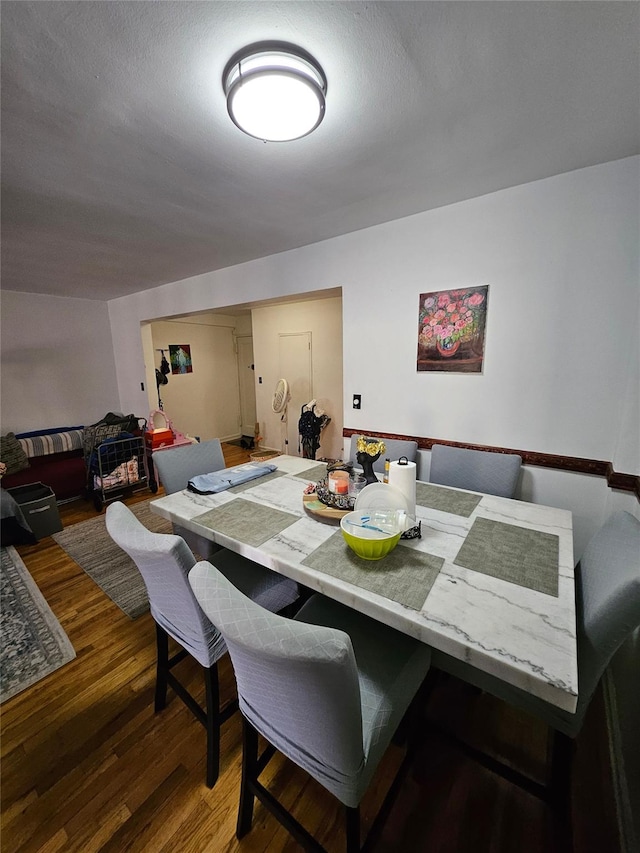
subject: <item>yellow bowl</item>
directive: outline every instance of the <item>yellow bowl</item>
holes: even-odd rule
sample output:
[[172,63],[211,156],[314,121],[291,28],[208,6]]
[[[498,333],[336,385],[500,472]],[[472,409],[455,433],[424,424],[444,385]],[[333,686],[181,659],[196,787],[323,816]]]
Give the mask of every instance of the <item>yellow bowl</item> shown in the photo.
[[[374,511],[352,511],[341,518],[341,528],[344,539],[356,555],[366,560],[378,560],[384,557],[394,549],[401,536],[402,531],[392,532],[382,532],[372,529],[382,523],[389,530],[389,526],[382,514]],[[363,517],[369,521],[364,521],[371,527],[361,527]]]

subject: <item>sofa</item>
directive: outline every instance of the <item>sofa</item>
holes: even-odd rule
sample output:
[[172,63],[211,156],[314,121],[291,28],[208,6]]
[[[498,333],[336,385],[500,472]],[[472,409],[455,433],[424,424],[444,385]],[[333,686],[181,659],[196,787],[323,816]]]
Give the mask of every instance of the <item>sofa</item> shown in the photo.
[[40,431],[17,434],[8,433],[0,438],[0,460],[7,465],[7,471],[2,478],[2,488],[9,489],[30,483],[41,482],[50,487],[55,494],[57,502],[62,502],[86,495],[86,471],[83,448],[83,426],[53,428]]
[[0,485],[5,489],[40,482],[52,488],[58,504],[81,496],[95,501],[92,479],[87,473],[87,462],[93,463],[97,446],[124,433],[129,433],[138,437],[143,435],[147,424],[146,419],[120,413],[108,412],[99,422],[86,426],[59,427],[17,434],[11,433],[0,436],[0,461],[8,467]]

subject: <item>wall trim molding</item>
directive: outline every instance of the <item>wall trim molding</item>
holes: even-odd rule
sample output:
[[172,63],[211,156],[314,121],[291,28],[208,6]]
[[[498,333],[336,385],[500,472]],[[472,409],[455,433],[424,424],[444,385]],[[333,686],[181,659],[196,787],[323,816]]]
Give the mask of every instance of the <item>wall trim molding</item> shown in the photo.
[[584,458],[513,449],[501,447],[458,442],[434,438],[358,430],[344,427],[343,438],[349,438],[353,435],[368,435],[390,440],[405,440],[416,441],[420,450],[430,450],[434,443],[467,449],[505,453],[514,453],[520,455],[524,465],[528,465],[601,476],[605,478],[610,488],[633,492],[640,501],[640,475],[621,473],[614,470],[611,462]]

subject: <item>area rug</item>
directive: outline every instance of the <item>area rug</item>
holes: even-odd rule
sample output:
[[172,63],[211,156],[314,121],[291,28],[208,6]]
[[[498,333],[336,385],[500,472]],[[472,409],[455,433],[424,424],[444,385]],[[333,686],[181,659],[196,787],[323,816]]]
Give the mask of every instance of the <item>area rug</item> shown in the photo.
[[27,569],[15,548],[10,546],[0,548],[0,587],[1,609],[0,623],[2,638],[0,649],[0,702],[4,702],[75,658],[76,654],[70,641]]
[[[113,542],[106,529],[104,513],[93,519],[75,524],[54,535],[54,539],[60,546],[94,581],[125,614],[134,619],[149,610],[148,598],[143,579],[133,561]],[[131,510],[142,524],[152,532],[165,533],[172,533],[171,522],[151,512],[148,500],[130,506]]]

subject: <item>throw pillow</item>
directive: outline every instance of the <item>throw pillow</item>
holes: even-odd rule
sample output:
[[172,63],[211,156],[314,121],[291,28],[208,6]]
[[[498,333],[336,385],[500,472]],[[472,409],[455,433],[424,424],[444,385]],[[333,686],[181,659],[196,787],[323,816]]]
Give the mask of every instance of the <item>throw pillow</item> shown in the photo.
[[6,474],[9,475],[30,467],[27,455],[16,437],[14,433],[10,432],[5,435],[0,437],[0,459],[6,466]]

